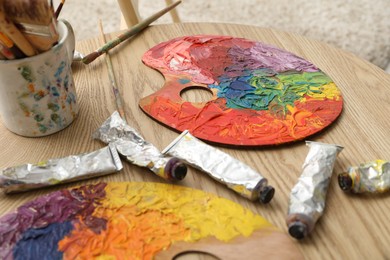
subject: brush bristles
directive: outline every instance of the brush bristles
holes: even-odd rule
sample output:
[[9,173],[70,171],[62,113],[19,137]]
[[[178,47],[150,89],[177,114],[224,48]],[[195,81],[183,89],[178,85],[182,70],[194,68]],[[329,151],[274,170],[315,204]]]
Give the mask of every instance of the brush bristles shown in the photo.
[[8,17],[12,20],[17,23],[27,23],[41,25],[49,25],[52,21],[53,15],[53,11],[49,4],[47,0],[4,0],[4,8]]
[[90,63],[100,56],[98,52],[94,51],[96,52],[93,52],[85,56],[82,60],[82,61],[84,64],[88,64]]

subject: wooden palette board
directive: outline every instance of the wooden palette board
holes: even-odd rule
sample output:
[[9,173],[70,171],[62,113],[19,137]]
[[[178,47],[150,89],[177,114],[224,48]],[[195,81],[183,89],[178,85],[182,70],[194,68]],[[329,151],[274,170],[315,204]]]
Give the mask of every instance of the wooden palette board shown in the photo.
[[[320,131],[332,123],[341,114],[343,101],[340,91],[331,79],[312,63],[289,52],[270,45],[235,37],[210,35],[196,35],[176,38],[156,45],[144,54],[142,62],[162,73],[165,78],[165,84],[160,90],[140,100],[139,104],[145,113],[163,124],[180,132],[187,129],[198,138],[215,143],[238,146],[252,146],[281,144],[303,139]],[[208,90],[212,95],[211,100],[204,102],[192,102],[184,100],[181,95],[186,90],[194,87]]]
[[123,183],[99,183],[61,190],[42,196],[19,207],[16,212],[10,213],[0,218],[0,258],[19,258],[27,257],[38,258],[44,256],[53,259],[64,259],[104,257],[108,258],[125,256],[137,259],[171,259],[186,252],[204,252],[222,259],[259,259],[263,257],[279,259],[291,258],[300,259],[302,255],[289,237],[263,218],[233,202],[202,191],[174,185],[140,182],[125,182]]

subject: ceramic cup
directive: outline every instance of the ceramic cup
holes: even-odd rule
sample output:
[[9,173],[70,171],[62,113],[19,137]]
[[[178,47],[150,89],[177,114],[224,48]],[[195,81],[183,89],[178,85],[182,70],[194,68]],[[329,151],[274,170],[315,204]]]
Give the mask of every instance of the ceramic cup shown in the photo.
[[12,60],[0,60],[0,115],[5,126],[11,131],[19,135],[30,137],[37,137],[52,134],[63,129],[73,122],[78,112],[78,106],[73,78],[72,74],[71,65],[75,48],[75,38],[73,30],[70,24],[64,20],[59,20],[57,27],[60,36],[58,43],[49,50],[43,53],[28,58]]

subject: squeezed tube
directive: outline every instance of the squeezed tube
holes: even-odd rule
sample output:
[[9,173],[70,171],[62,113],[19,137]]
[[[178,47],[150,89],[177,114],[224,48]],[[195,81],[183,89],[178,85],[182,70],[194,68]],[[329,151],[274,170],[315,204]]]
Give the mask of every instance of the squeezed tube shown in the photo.
[[356,166],[349,167],[348,171],[344,173],[338,174],[338,180],[340,188],[345,191],[349,191],[353,193],[382,193],[386,192],[390,190],[390,162],[382,160],[376,160],[371,162],[366,163]]
[[263,203],[268,203],[273,197],[275,191],[273,187],[268,185],[268,180],[245,164],[225,153],[201,141],[190,134],[186,129],[183,133],[164,149],[162,153],[177,157],[193,167],[205,172],[214,179],[222,183],[242,196],[252,201],[259,201]]
[[116,110],[93,135],[93,138],[98,139],[105,143],[110,143],[114,145],[118,151],[119,154],[125,157],[128,162],[141,167],[145,167],[149,169],[158,176],[167,180],[181,180],[185,178],[187,171],[187,166],[181,161],[178,158],[165,156],[153,145],[145,140],[136,130],[131,127],[122,119]]
[[324,210],[327,192],[337,155],[344,148],[338,145],[307,141],[306,143],[310,148],[309,152],[302,167],[302,172],[296,184],[291,191],[287,218],[286,222],[288,227],[289,234],[296,239],[302,239],[312,232],[317,221],[322,215]]
[[114,146],[110,145],[93,152],[80,154],[57,159],[51,159],[34,164],[26,164],[14,167],[10,167],[0,171],[0,188],[3,188],[5,193],[15,193],[69,182],[96,177],[119,171],[123,168],[119,155]]

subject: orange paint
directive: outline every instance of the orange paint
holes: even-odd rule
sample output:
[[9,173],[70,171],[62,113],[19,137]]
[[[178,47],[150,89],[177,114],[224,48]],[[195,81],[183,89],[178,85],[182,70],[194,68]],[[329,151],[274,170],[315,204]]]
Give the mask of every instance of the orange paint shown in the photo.
[[[259,216],[230,201],[200,191],[178,186],[153,183],[112,183],[105,186],[105,196],[101,201],[96,201],[94,210],[91,217],[86,216],[80,217],[74,221],[74,229],[58,243],[58,249],[63,253],[64,259],[151,259],[159,252],[168,248],[174,243],[180,241],[195,242],[203,238],[212,236],[222,241],[228,241],[238,236],[250,236],[254,230],[262,228],[272,229],[272,225],[267,221]],[[93,231],[92,226],[87,224],[87,219],[92,217],[96,219],[106,220],[105,228],[101,228],[102,221],[97,221],[100,232]]]
[[74,229],[71,234],[59,242],[59,250],[64,251],[64,259],[86,259],[103,255],[113,257],[116,259],[151,259],[158,252],[170,246],[172,242],[183,240],[188,233],[188,229],[184,228],[183,221],[173,214],[166,214],[156,211],[137,212],[136,206],[126,206],[113,210],[100,208],[94,215],[98,215],[109,220],[107,224],[107,228],[99,234],[92,232],[83,222],[76,224]]
[[35,89],[34,84],[30,84],[32,83],[28,84],[28,90],[33,93],[34,91],[35,93]]
[[[322,130],[334,121],[341,114],[343,100],[340,92],[331,79],[311,63],[284,50],[268,45],[240,38],[225,36],[198,35],[178,38],[157,45],[144,54],[143,59],[145,64],[160,71],[166,79],[166,84],[158,91],[142,99],[140,105],[144,112],[165,125],[179,131],[188,130],[196,137],[206,141],[224,144],[250,146],[279,144],[303,139]],[[179,96],[182,91],[193,86],[207,87],[213,94],[212,100],[204,103],[192,103],[184,100]]]

